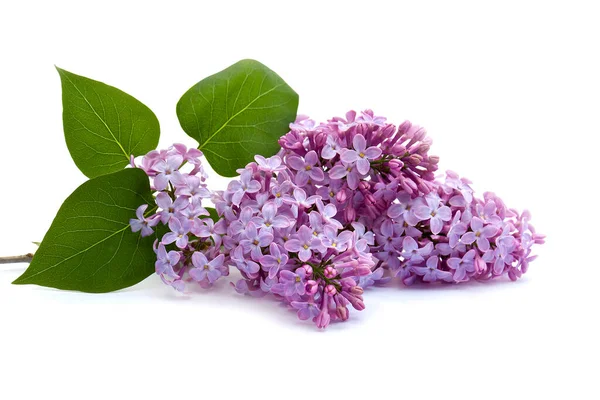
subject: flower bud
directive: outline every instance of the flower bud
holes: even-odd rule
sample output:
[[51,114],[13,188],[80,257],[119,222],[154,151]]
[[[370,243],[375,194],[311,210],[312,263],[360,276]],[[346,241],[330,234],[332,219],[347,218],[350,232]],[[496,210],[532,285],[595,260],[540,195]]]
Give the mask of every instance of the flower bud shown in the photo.
[[312,295],[316,293],[318,289],[318,284],[316,281],[312,280],[308,280],[305,285],[305,290],[307,294]]
[[333,285],[330,284],[325,287],[325,293],[330,296],[334,296],[337,292],[337,290],[334,285]]
[[310,265],[306,264],[305,264],[300,267],[305,270],[306,276],[312,276],[313,270],[313,269]]
[[346,321],[348,318],[348,311],[347,307],[343,306],[338,306],[336,309],[336,314],[339,319],[343,321]]
[[401,160],[397,159],[393,159],[387,162],[390,168],[395,169],[401,169],[404,165],[404,164]]
[[354,286],[349,289],[349,291],[350,293],[356,296],[362,296],[363,292],[364,294],[364,290],[362,287],[358,286]]
[[440,159],[439,156],[429,155],[428,158],[429,163],[434,164],[438,164]]
[[331,279],[335,278],[338,274],[338,271],[332,266],[327,266],[324,271],[324,274],[326,278]]
[[371,269],[368,266],[362,265],[355,269],[355,272],[356,276],[365,276],[371,273]]
[[356,217],[356,212],[354,208],[350,205],[344,210],[344,214],[345,218],[348,223],[353,222],[355,221]]
[[423,158],[423,157],[418,154],[413,154],[406,159],[407,163],[414,166],[418,166],[421,162]]
[[335,197],[338,202],[340,203],[344,203],[348,197],[348,196],[345,189],[342,189],[337,193]]

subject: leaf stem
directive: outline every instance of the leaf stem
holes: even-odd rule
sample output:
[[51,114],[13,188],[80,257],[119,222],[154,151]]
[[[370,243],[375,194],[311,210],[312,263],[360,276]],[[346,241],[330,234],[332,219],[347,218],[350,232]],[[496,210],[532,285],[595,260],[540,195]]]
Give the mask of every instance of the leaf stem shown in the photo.
[[32,253],[28,253],[24,255],[0,257],[0,264],[19,263],[25,262],[28,263],[32,261],[33,255]]

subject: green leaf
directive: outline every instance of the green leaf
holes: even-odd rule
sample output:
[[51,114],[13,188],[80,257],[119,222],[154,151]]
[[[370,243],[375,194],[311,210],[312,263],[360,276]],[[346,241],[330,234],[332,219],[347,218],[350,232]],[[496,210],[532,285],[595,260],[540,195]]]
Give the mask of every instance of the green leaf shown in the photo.
[[62,83],[63,123],[66,142],[74,162],[87,177],[92,178],[121,170],[128,164],[130,155],[142,155],[156,148],[160,134],[159,121],[150,109],[133,97],[118,89],[100,82],[68,72],[57,67]]
[[119,172],[95,178],[86,182],[76,189],[64,202],[34,256],[29,268],[13,284],[34,284],[62,289],[76,290],[86,292],[109,292],[136,284],[154,272],[155,255],[152,248],[155,237],[150,236],[143,239],[139,233],[133,233],[129,225],[129,218],[135,218],[135,210],[140,204],[153,204],[148,178],[141,169],[126,169]]
[[209,218],[211,218],[215,223],[218,222],[220,218],[215,208],[207,207],[204,208],[210,213]]
[[236,170],[251,162],[256,154],[271,156],[279,150],[278,138],[289,131],[289,124],[295,120],[299,100],[297,94],[274,72],[259,62],[252,60],[242,60],[224,70],[197,83],[184,94],[177,104],[177,114],[182,128],[188,135],[197,140],[209,163],[218,174],[231,177],[237,175]]

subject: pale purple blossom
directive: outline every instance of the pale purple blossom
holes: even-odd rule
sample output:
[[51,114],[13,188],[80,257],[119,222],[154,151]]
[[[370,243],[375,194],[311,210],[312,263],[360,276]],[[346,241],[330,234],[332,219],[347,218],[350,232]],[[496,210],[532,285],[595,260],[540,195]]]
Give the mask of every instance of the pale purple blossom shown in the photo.
[[452,219],[451,209],[447,206],[441,204],[440,198],[436,195],[426,195],[423,200],[414,207],[414,215],[422,221],[429,220],[431,230],[433,234],[437,234],[441,232],[445,222]]
[[266,230],[258,230],[256,226],[253,222],[249,222],[243,234],[244,239],[240,240],[240,245],[243,246],[245,252],[250,252],[252,259],[256,261],[262,257],[262,248],[269,246],[272,242],[274,238],[273,234]]
[[264,157],[257,154],[254,158],[258,166],[258,169],[268,174],[285,170],[285,165],[282,165],[282,159],[278,156],[273,156],[269,158]]
[[298,156],[291,156],[287,158],[289,166],[297,171],[295,183],[300,187],[305,186],[308,182],[310,180],[317,182],[323,181],[324,177],[323,171],[319,165],[319,161],[317,153],[314,151],[310,151],[305,155],[304,159]]
[[320,239],[314,236],[311,229],[304,225],[299,228],[297,234],[292,235],[292,239],[288,240],[284,246],[287,251],[298,253],[299,259],[304,262],[309,260],[314,251],[325,252],[325,247]]
[[161,243],[159,243],[157,251],[157,259],[155,265],[156,273],[160,275],[166,275],[173,278],[179,278],[179,276],[175,273],[174,268],[179,262],[181,256],[179,252],[172,250],[167,253],[165,246]]
[[154,185],[157,190],[162,190],[166,189],[168,184],[172,181],[174,177],[179,179],[180,173],[178,170],[181,165],[183,161],[183,157],[178,154],[174,154],[166,157],[166,159],[158,161],[157,163],[153,165],[153,170],[157,172],[156,176],[154,178]]
[[261,187],[260,183],[252,178],[252,172],[249,170],[244,170],[240,175],[240,180],[234,180],[229,183],[228,190],[233,193],[232,200],[232,204],[239,205],[241,201],[243,196],[247,193],[255,193],[259,191]]
[[189,206],[190,202],[186,197],[179,197],[174,201],[168,193],[164,192],[160,192],[156,197],[156,203],[161,210],[158,214],[162,223],[164,224],[168,223],[173,216],[181,213],[185,209]]
[[370,161],[374,160],[380,156],[383,150],[375,146],[367,147],[367,143],[365,137],[361,134],[356,134],[353,139],[353,150],[347,149],[341,153],[341,160],[347,165],[355,162],[359,174],[364,175],[368,173],[370,169]]
[[172,232],[169,232],[163,236],[162,243],[166,245],[175,242],[176,246],[181,249],[187,247],[189,239],[188,234],[190,231],[191,224],[190,224],[189,220],[181,220],[178,218],[171,218],[168,223],[169,228]]
[[471,231],[467,232],[462,236],[461,241],[466,244],[471,244],[475,242],[480,250],[483,252],[487,251],[490,247],[490,243],[489,240],[499,232],[497,228],[491,225],[484,226],[483,221],[479,218],[473,217],[470,223]]
[[152,227],[156,226],[160,222],[160,218],[155,215],[153,215],[148,218],[145,217],[144,214],[149,205],[145,204],[140,206],[136,210],[136,215],[137,219],[130,219],[129,223],[133,232],[141,231],[141,235],[144,237],[153,234],[153,230]]
[[280,269],[286,265],[289,258],[286,251],[282,251],[282,247],[275,243],[271,243],[269,247],[269,254],[262,256],[260,260],[259,260],[264,269],[268,272],[268,277],[271,279],[275,278]]
[[209,262],[205,255],[201,252],[195,252],[192,256],[192,263],[194,267],[189,272],[190,275],[194,280],[199,282],[208,279],[209,283],[213,284],[222,274],[219,268],[223,263],[224,255],[220,254]]

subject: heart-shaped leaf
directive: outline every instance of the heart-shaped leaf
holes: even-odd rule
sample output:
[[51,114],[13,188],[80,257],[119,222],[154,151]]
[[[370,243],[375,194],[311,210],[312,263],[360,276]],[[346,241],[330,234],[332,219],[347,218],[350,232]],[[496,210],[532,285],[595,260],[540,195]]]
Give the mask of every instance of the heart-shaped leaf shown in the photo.
[[90,178],[122,170],[128,163],[131,155],[142,155],[156,148],[160,134],[159,122],[151,110],[132,96],[112,86],[57,68],[62,81],[63,123],[66,142],[74,162],[83,173]]
[[141,169],[126,169],[119,172],[98,177],[86,182],[76,189],[64,202],[34,256],[29,268],[13,284],[34,284],[62,289],[76,290],[86,292],[109,292],[136,284],[154,272],[155,255],[152,248],[154,236],[144,238],[138,233],[132,233],[128,220],[135,217],[136,208],[142,204],[153,204],[148,177]]
[[274,72],[259,62],[252,60],[242,60],[222,71],[206,78],[196,84],[184,94],[177,104],[177,113],[181,126],[188,135],[197,140],[209,163],[218,174],[231,177],[236,175],[236,169],[241,168],[252,161],[255,154],[271,156],[279,150],[278,139],[289,130],[289,124],[295,120],[298,106],[298,95]]

